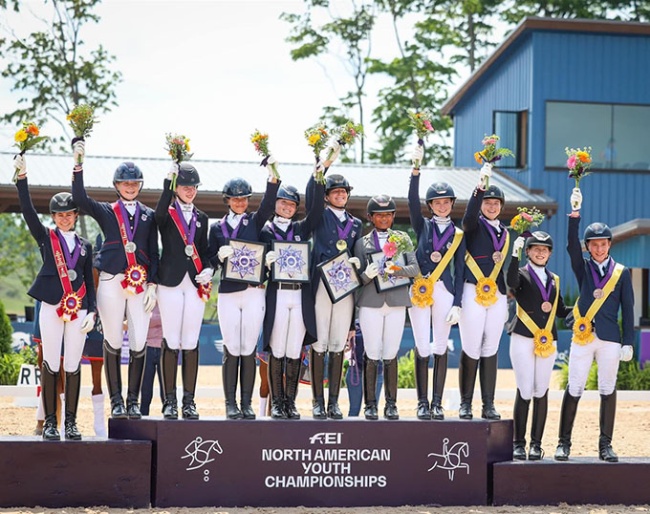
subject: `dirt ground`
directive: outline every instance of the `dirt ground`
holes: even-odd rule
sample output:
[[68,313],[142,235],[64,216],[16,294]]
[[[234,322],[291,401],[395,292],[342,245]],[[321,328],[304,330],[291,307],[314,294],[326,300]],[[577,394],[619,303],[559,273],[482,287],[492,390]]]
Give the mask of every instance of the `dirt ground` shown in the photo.
[[[444,513],[508,514],[513,513],[540,514],[563,514],[567,513],[598,514],[633,513],[650,512],[650,505],[640,506],[571,506],[562,504],[557,506],[535,507],[430,507],[424,506],[344,508],[198,508],[154,509],[155,512],[174,514],[227,514],[262,513],[297,514],[309,513],[322,514],[353,513],[383,514],[392,513],[415,513],[419,514]],[[613,445],[621,459],[633,457],[650,457],[650,445],[647,438],[650,431],[650,402],[643,399],[628,400],[620,393]],[[573,435],[572,456],[597,456],[599,401],[585,397],[580,402]],[[221,391],[221,368],[212,366],[205,366],[200,369],[197,406],[202,417],[224,416],[223,397]],[[35,407],[16,407],[14,398],[0,395],[0,436],[31,435],[35,425]],[[547,459],[552,457],[556,446],[561,395],[554,379],[549,404],[549,413],[543,443]],[[496,405],[503,418],[511,418],[513,400],[509,399],[509,392],[514,397],[515,386],[513,373],[509,370],[499,370]],[[63,509],[0,509],[0,513],[34,514],[59,512],[69,514],[120,514],[134,511],[96,507],[80,509],[75,508]],[[84,436],[94,436],[92,425],[92,405],[89,393],[82,394],[78,414],[79,428]],[[401,418],[414,417],[416,406],[415,393],[411,390],[400,391],[397,397]],[[457,416],[453,399],[457,392],[457,370],[450,370],[447,382],[449,394],[447,417],[452,418]],[[311,404],[308,386],[302,385],[297,404],[303,417],[309,417]],[[82,369],[82,385],[91,386],[90,369],[85,365]],[[152,416],[160,416],[161,401],[155,397],[151,407]],[[480,401],[474,402],[475,415],[480,415]],[[347,398],[341,402],[343,412],[347,413]],[[109,406],[106,399],[106,415]],[[258,410],[256,400],[254,408]]]

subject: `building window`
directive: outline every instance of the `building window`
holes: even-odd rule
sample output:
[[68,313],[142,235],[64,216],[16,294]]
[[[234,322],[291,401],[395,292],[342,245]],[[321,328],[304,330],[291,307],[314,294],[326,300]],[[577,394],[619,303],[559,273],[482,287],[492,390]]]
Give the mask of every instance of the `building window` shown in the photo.
[[495,111],[493,118],[493,133],[500,137],[499,147],[508,148],[513,152],[514,157],[506,157],[499,161],[498,166],[502,168],[525,168],[527,164],[527,138],[528,116],[527,111]]
[[650,170],[650,147],[647,143],[647,128],[650,124],[650,106],[558,102],[548,101],[546,105],[546,134],[545,167],[565,169],[566,160],[565,147],[592,147],[593,169],[646,171]]

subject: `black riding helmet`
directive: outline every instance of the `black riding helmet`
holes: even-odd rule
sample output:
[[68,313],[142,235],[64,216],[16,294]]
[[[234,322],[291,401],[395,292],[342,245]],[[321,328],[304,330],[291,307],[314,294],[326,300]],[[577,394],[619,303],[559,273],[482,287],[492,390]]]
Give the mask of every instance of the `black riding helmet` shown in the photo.
[[238,197],[248,197],[252,196],[252,188],[250,184],[243,178],[238,177],[228,180],[224,186],[223,191],[224,202],[227,203],[227,198]]
[[547,246],[551,250],[553,250],[553,241],[551,236],[547,233],[543,231],[535,231],[526,239],[525,248],[526,250],[535,245],[542,246]]
[[201,185],[200,178],[198,172],[195,167],[191,163],[183,162],[179,164],[179,169],[176,181],[176,186],[193,186],[197,187]]
[[62,212],[77,211],[78,209],[73,199],[71,194],[67,192],[61,192],[54,195],[51,199],[49,203],[49,209],[51,214]]

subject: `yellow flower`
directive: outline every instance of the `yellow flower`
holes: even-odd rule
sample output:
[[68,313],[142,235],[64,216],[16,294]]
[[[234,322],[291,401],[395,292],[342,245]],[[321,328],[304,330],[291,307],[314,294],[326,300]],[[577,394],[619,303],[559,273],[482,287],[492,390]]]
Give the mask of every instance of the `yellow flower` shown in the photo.
[[308,144],[313,146],[314,145],[321,139],[321,136],[317,133],[313,133],[315,134],[311,134],[308,139]]
[[413,306],[422,308],[431,306],[434,302],[433,297],[433,284],[431,280],[420,275],[414,281],[411,291],[411,299]]
[[16,132],[15,137],[15,141],[19,143],[23,142],[27,140],[28,136],[27,132],[23,129],[21,129]]
[[510,225],[510,226],[514,228],[519,222],[521,218],[520,215],[515,215],[512,219]]
[[534,355],[544,358],[548,357],[552,355],[554,351],[553,337],[552,333],[548,330],[544,329],[540,329],[535,332],[533,340],[534,344]]
[[575,153],[577,157],[582,163],[591,163],[591,159],[590,154],[584,151],[579,151]]
[[475,301],[479,304],[487,308],[497,302],[497,298],[496,294],[497,288],[496,282],[488,277],[484,277],[479,279],[475,287],[476,293]]

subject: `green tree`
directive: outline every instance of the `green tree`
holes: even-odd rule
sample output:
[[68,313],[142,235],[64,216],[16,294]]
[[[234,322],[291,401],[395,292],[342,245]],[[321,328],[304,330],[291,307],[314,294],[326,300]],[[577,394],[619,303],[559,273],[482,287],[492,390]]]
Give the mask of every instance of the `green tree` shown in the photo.
[[4,303],[0,299],[0,355],[6,354],[11,352],[11,347],[13,330],[8,316],[5,311]]
[[517,23],[527,16],[538,16],[554,18],[614,19],[619,19],[625,21],[648,21],[650,10],[647,2],[635,0],[561,0],[557,1],[541,0],[510,0],[502,5],[502,18],[509,23]]
[[36,243],[19,214],[0,214],[0,276],[14,275],[18,277],[22,285],[26,289],[32,284],[43,262]]
[[[46,0],[50,19],[39,19],[43,28],[23,38],[13,30],[0,37],[0,51],[9,64],[2,70],[1,76],[13,82],[12,89],[19,96],[16,108],[1,115],[0,121],[14,125],[26,120],[34,121],[41,125],[52,119],[60,125],[62,134],[68,139],[69,131],[66,121],[66,116],[75,104],[86,103],[94,106],[97,112],[107,112],[117,105],[114,88],[121,80],[121,73],[111,69],[114,57],[101,45],[94,49],[87,49],[81,36],[82,28],[91,24],[98,24],[100,19],[93,11],[101,0]],[[0,0],[0,8],[19,10],[21,2]],[[51,139],[62,141],[63,136]],[[29,15],[21,12],[20,17]]]

